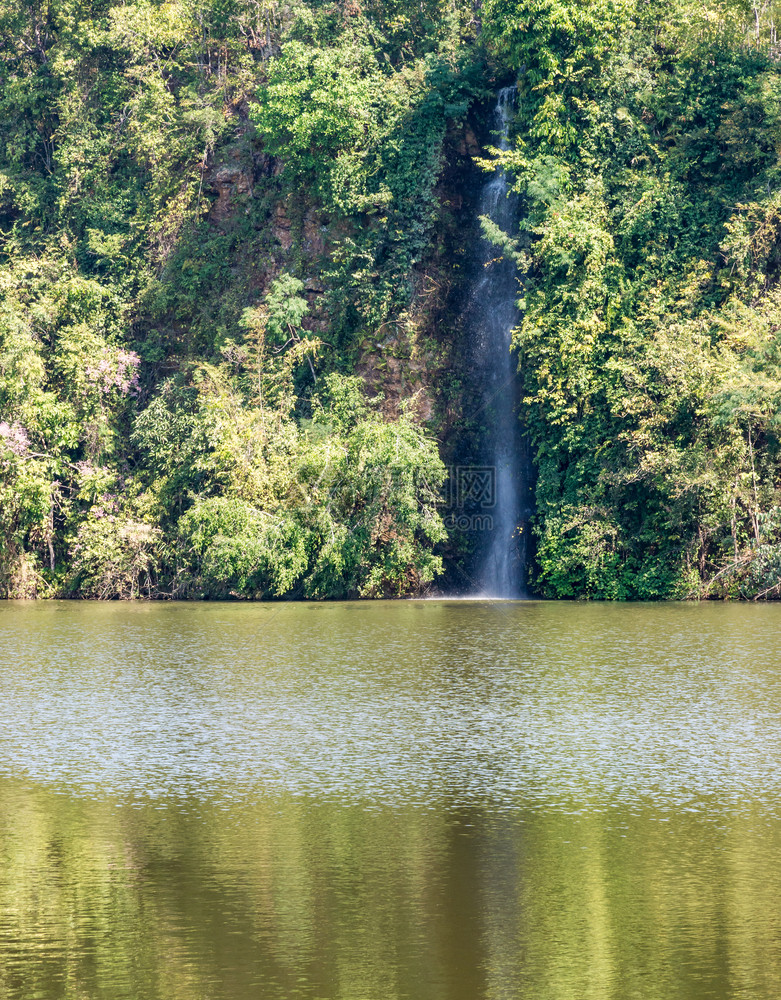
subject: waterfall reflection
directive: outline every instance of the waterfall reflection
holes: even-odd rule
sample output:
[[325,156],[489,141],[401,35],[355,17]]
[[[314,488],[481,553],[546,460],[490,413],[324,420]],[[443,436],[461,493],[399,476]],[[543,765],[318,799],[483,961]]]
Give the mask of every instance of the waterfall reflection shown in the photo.
[[655,995],[678,1000],[710,996],[771,998],[781,975],[778,853],[781,841],[777,827],[683,815],[665,824],[655,816],[612,810],[577,816],[534,809],[506,817],[481,810],[348,808],[286,797],[229,809],[205,803],[138,808],[57,794],[43,787],[6,780],[0,783],[0,850],[4,860],[0,889],[0,955],[4,997],[158,998],[228,1000],[310,998],[337,1000],[547,1000],[641,996],[652,982]]

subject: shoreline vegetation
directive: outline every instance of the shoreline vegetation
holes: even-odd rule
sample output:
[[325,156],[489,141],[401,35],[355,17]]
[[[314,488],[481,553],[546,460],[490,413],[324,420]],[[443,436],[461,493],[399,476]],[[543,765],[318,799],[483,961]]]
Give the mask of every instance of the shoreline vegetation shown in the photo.
[[[781,49],[777,34],[781,2],[592,0],[339,0],[49,0],[0,0],[0,598],[323,599],[395,597],[462,590],[477,557],[480,533],[448,529],[448,466],[479,463],[482,427],[463,318],[472,247],[481,234],[474,194],[484,170],[504,167],[523,206],[521,229],[506,234],[484,222],[485,233],[518,265],[521,318],[513,340],[523,388],[521,415],[536,469],[530,590],[544,598],[625,600],[781,598]],[[515,81],[519,97],[508,150],[493,149],[487,114],[499,86]]]

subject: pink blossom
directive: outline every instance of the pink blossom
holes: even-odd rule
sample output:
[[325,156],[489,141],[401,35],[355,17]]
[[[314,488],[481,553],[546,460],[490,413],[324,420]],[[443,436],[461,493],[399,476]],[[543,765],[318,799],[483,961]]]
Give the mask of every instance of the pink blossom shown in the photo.
[[85,367],[85,373],[88,381],[97,387],[99,392],[106,394],[116,388],[123,396],[138,390],[138,368],[140,364],[140,357],[136,352],[120,349],[114,350],[106,348],[97,364],[90,364]]
[[13,454],[20,456],[25,455],[29,450],[29,439],[25,428],[17,422],[10,424],[4,421],[0,422],[0,446],[3,446]]
[[119,511],[120,506],[117,498],[117,494],[109,493],[105,493],[100,496],[98,503],[92,506],[91,511],[91,515],[96,519],[106,519],[110,521],[116,520],[115,514]]

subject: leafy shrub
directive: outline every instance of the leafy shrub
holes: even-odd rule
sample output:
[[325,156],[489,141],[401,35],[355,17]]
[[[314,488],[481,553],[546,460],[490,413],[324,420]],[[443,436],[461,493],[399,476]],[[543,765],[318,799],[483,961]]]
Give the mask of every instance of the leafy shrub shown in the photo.
[[92,508],[80,526],[70,552],[71,560],[71,591],[88,598],[130,600],[143,596],[158,596],[157,573],[159,568],[162,533],[159,528],[124,514],[113,514],[110,500]]

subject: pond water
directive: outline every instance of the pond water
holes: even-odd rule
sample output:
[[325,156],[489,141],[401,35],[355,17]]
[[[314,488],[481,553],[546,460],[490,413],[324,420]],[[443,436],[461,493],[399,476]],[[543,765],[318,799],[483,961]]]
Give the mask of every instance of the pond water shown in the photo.
[[781,969],[781,606],[625,605],[433,601],[329,604],[186,604],[0,603],[0,999],[139,1000],[517,1000],[776,998]]

